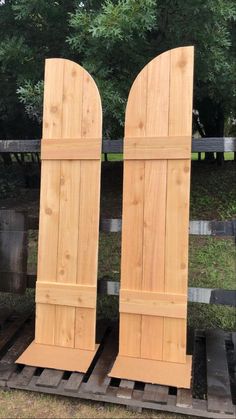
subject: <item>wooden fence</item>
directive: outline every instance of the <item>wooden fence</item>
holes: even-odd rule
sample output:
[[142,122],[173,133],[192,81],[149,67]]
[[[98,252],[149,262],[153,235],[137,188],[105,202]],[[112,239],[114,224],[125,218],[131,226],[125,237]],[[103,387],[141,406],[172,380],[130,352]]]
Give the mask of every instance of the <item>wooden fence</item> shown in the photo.
[[[15,292],[20,293],[24,292],[26,288],[35,288],[36,275],[27,272],[28,244],[27,238],[29,230],[38,231],[38,217],[27,216],[27,212],[15,212],[11,210],[0,210],[0,252],[1,256],[0,267],[1,282],[0,283],[0,291],[7,292]],[[236,291],[230,290],[188,287],[188,301],[209,304],[218,304],[232,306],[236,306]],[[190,222],[189,235],[229,237],[236,237],[236,220],[228,221],[202,221],[194,220]],[[115,281],[108,277],[103,277],[98,280],[98,293],[102,295],[108,295],[119,296],[119,281]],[[116,233],[121,231],[122,219],[107,219],[104,218],[100,220],[100,231],[107,233]]]
[[[192,302],[222,304],[232,306],[236,306],[236,291],[217,289],[210,289],[189,287],[188,296],[188,301]],[[195,220],[190,222],[190,226],[189,233],[193,235],[216,236],[231,236],[236,238],[236,220],[226,221],[213,221]],[[236,137],[224,137],[220,138],[212,137],[213,138],[192,139],[192,152],[236,152]],[[16,275],[15,268],[12,261],[9,269],[13,273],[1,271],[1,291],[12,292],[23,292],[26,287],[34,287],[36,278],[35,274],[29,274],[25,271],[25,285],[20,285],[19,278],[22,277],[22,272],[17,272],[20,276]],[[13,139],[11,140],[0,140],[0,153],[36,153],[40,152],[40,139]],[[18,242],[19,250],[24,255],[23,259],[24,263],[27,256],[27,250],[25,234],[28,230],[38,230],[38,217],[27,217],[27,228],[23,227]],[[98,284],[98,291],[100,294],[119,295],[119,282],[114,281],[107,277],[99,279]],[[100,219],[100,231],[109,233],[121,231],[121,219]],[[103,144],[102,149],[103,153],[110,153],[119,154],[123,152],[123,140],[103,140]],[[4,247],[3,234],[0,231],[0,246]],[[0,230],[2,230],[2,225],[0,221]],[[15,279],[15,283],[13,279],[10,282],[10,277]],[[2,264],[9,263],[3,261]]]

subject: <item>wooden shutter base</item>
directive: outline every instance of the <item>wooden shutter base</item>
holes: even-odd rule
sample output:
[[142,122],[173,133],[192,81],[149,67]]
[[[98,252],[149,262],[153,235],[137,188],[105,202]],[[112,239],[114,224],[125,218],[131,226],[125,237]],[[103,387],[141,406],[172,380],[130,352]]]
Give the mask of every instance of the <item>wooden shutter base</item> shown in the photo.
[[191,384],[192,356],[186,356],[186,363],[178,363],[146,359],[118,355],[109,376],[111,377],[144,382],[148,382],[154,384],[166,385],[181,388],[190,388]]
[[16,361],[16,363],[25,364],[31,366],[35,366],[45,368],[52,368],[62,370],[80,372],[85,373],[88,369],[91,364],[94,357],[100,345],[95,345],[95,350],[87,350],[75,348],[62,347],[42,344],[36,343],[34,340],[25,351]]

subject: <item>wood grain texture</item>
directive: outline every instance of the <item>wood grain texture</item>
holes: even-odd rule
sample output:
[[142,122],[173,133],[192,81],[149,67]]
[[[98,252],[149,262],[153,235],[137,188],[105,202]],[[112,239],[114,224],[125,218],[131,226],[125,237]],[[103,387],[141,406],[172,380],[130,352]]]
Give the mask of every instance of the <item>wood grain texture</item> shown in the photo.
[[121,290],[120,295],[120,312],[123,313],[142,314],[152,316],[158,316],[174,318],[186,318],[187,303],[187,299],[186,295],[172,294],[142,291]]
[[147,383],[154,383],[158,380],[159,384],[168,385],[175,387],[190,388],[191,370],[191,356],[186,356],[186,363],[182,364],[178,363],[140,358],[119,356],[109,376],[118,378],[122,377],[125,379],[130,380],[143,381]]
[[31,366],[35,366],[45,368],[52,368],[65,371],[86,372],[93,359],[96,352],[98,348],[98,345],[95,345],[95,351],[83,350],[79,349],[60,346],[37,344],[34,340],[28,347],[24,353],[17,359],[17,363],[26,364]]
[[96,289],[95,285],[93,286],[82,285],[67,283],[69,284],[61,283],[53,283],[46,282],[42,283],[38,283],[36,289],[36,302],[46,304],[62,305],[66,306],[79,307],[96,308]]
[[[193,72],[193,47],[185,47],[168,51],[151,61],[141,72],[136,79],[130,91],[126,110],[124,152],[124,170],[121,285],[120,300],[120,341],[119,354],[111,373],[121,378],[132,379],[162,384],[166,384],[163,367],[171,369],[165,375],[169,385],[173,385],[171,368],[172,362],[178,370],[179,386],[183,382],[180,376],[180,370],[184,375],[185,385],[189,386],[191,371],[190,359],[186,360],[186,315],[188,260],[188,229],[191,145]],[[140,369],[139,373],[135,373],[135,368]],[[142,360],[148,363],[145,368]]]
[[62,139],[42,139],[41,154],[41,160],[100,160],[101,156],[101,142],[99,138],[76,138],[78,139],[70,138]]
[[172,159],[176,160],[181,159],[186,159],[190,158],[191,150],[191,144],[189,136],[177,136],[175,137],[158,137],[130,138],[124,141],[124,160],[155,160]]
[[[191,159],[186,160],[168,161],[167,177],[166,240],[165,275],[165,288],[166,292],[187,293],[188,269],[188,243],[189,211],[190,179],[190,169]],[[192,132],[193,68],[193,47],[186,47],[184,48],[178,48],[171,51],[170,80],[170,97],[169,120],[169,135],[187,135],[191,136]],[[165,360],[170,359],[176,362],[185,362],[184,349],[186,345],[186,322],[179,319],[166,319],[164,327],[164,344],[163,357]]]
[[[102,117],[100,97],[95,83],[89,74],[79,65],[68,60],[58,59],[46,59],[45,76],[42,154],[42,167],[38,267],[36,302],[36,343],[78,351],[79,349],[95,351],[96,294],[97,288],[97,271],[99,216],[100,176],[102,128]],[[70,369],[70,361],[66,369]]]

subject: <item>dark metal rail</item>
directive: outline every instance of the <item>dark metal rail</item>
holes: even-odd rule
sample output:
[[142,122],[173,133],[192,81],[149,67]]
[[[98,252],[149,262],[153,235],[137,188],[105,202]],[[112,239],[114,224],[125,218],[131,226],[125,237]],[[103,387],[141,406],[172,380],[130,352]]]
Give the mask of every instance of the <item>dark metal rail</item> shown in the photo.
[[[207,137],[198,139],[194,138],[192,140],[192,152],[236,152],[236,137]],[[14,139],[10,140],[0,140],[0,153],[33,153],[40,152],[40,139]],[[102,153],[123,153],[123,142],[122,138],[117,140],[103,140],[102,149]]]
[[[236,220],[226,221],[211,221],[195,220],[191,220],[189,227],[189,235],[224,236],[236,236]],[[100,231],[108,233],[116,233],[121,231],[122,225],[122,220],[119,218],[114,218],[108,219],[102,218],[100,221]],[[39,223],[38,217],[28,217],[28,229],[33,230],[38,230],[38,221]]]
[[[205,288],[197,287],[188,287],[188,302],[201,303],[207,304],[224,305],[234,307],[236,307],[236,290],[214,289]],[[111,278],[107,277],[103,277],[98,280],[98,295],[104,295],[119,296],[120,281],[116,281]],[[27,274],[27,288],[34,288],[36,281],[36,274]]]

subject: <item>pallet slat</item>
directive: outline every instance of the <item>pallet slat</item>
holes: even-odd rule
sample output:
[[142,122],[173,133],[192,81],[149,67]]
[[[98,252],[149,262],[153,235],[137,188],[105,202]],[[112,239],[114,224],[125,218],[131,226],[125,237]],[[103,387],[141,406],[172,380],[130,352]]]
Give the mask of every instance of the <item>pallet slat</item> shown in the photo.
[[192,407],[192,397],[191,390],[187,389],[177,389],[177,401],[176,405],[179,407],[183,407],[190,408]]
[[107,390],[111,380],[111,378],[107,375],[114,361],[114,358],[117,352],[117,337],[114,330],[113,330],[107,339],[105,347],[94,368],[93,371],[85,385],[86,391],[89,392],[99,394],[105,394]]
[[36,367],[26,366],[24,366],[24,367],[20,373],[16,375],[15,376],[13,380],[15,385],[20,386],[27,386],[30,382],[36,370]]
[[206,333],[206,342],[207,376],[207,394],[208,410],[212,412],[224,412],[232,414],[234,413],[234,408],[232,404],[231,392],[229,375],[225,344],[225,336],[224,332],[216,331],[211,330]]
[[70,391],[74,392],[78,391],[79,388],[82,382],[84,375],[80,373],[72,373],[69,379],[66,383],[64,388],[66,392],[67,391],[70,392]]
[[168,401],[169,387],[165,386],[158,385],[152,384],[145,384],[144,392],[143,396],[143,400],[146,401],[154,402],[162,404],[167,404]]
[[15,321],[12,321],[5,330],[0,331],[0,352],[4,350],[4,349],[19,331],[22,325],[23,326],[25,322],[29,317],[29,313],[15,319]]
[[[20,320],[18,318],[12,321],[12,326],[15,322],[15,326],[14,328],[18,333],[14,333],[14,337],[13,335],[8,336],[9,340],[6,344],[7,348],[13,337],[15,338],[15,340],[10,348],[5,353],[0,360],[0,387],[1,385],[5,386],[7,381],[12,375],[17,368],[16,364],[14,363],[20,353],[22,353],[27,346],[33,339],[33,332],[32,323],[25,323],[29,317],[29,313],[27,316],[21,316]],[[19,336],[19,324],[22,326],[22,330]]]
[[[33,323],[26,322],[21,334],[17,337],[11,348],[6,352],[0,361],[0,386],[4,387],[21,389],[57,395],[67,396],[89,400],[96,400],[102,402],[107,402],[124,405],[128,408],[133,410],[139,411],[143,408],[153,409],[161,411],[184,414],[209,418],[224,419],[232,419],[236,411],[233,405],[233,413],[226,413],[225,408],[225,399],[219,398],[219,411],[216,412],[208,411],[208,401],[192,397],[192,407],[191,404],[191,394],[189,390],[177,389],[177,395],[174,395],[171,388],[163,386],[150,384],[146,383],[144,387],[133,381],[121,380],[117,388],[115,382],[111,383],[109,378],[104,372],[103,365],[108,372],[115,358],[116,352],[114,342],[117,337],[117,331],[110,332],[109,339],[104,338],[102,345],[104,345],[103,350],[100,350],[94,362],[94,366],[89,373],[89,379],[83,374],[74,373],[70,374],[64,371],[50,371],[49,376],[46,368],[41,374],[41,381],[44,375],[43,385],[38,385],[39,378],[38,371],[34,367],[30,368],[26,366],[19,368],[13,362],[32,338],[33,332]],[[227,341],[227,347],[233,347],[234,340],[231,333],[221,333],[216,332],[212,338],[212,345],[215,349],[222,340]],[[201,348],[200,355],[203,348],[205,352],[205,334],[201,331],[196,333],[195,342],[201,339]],[[194,358],[199,359],[198,353],[200,347],[195,344],[195,349]],[[226,359],[226,348],[223,344],[224,355]],[[194,372],[193,381],[193,388],[196,378]],[[212,375],[218,372],[212,368]],[[206,375],[206,369],[200,373]],[[221,387],[218,387],[218,393],[221,393]],[[86,386],[89,381],[90,385]],[[99,363],[99,368],[96,368]],[[101,385],[101,392],[99,388]]]
[[120,398],[131,399],[135,383],[134,381],[125,380],[121,380],[118,391],[117,392],[117,397]]
[[64,373],[64,371],[57,370],[53,369],[44,369],[37,381],[36,384],[38,386],[42,386],[52,388],[57,388],[60,383]]

